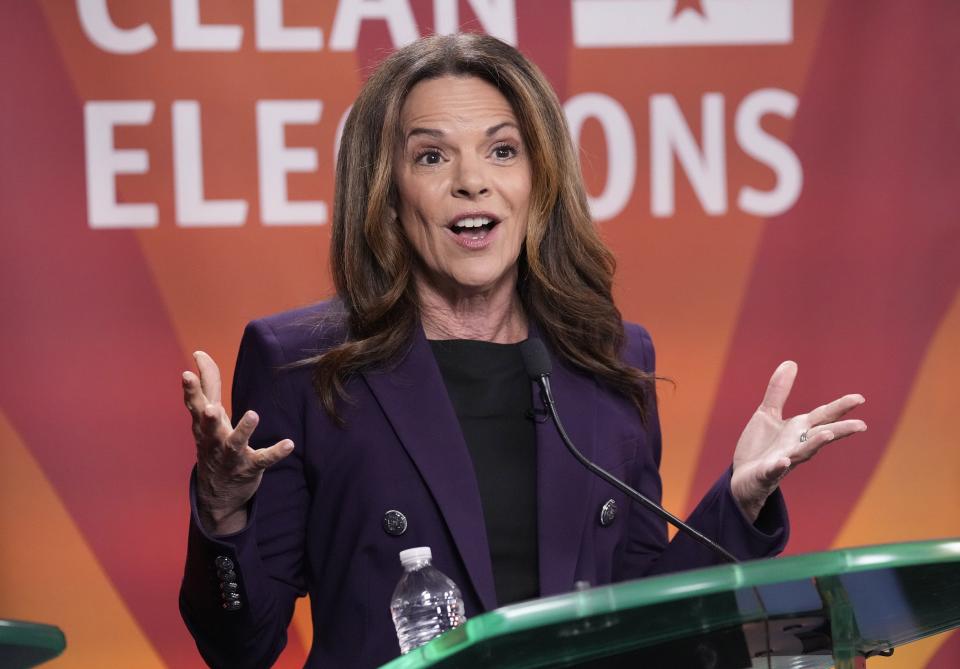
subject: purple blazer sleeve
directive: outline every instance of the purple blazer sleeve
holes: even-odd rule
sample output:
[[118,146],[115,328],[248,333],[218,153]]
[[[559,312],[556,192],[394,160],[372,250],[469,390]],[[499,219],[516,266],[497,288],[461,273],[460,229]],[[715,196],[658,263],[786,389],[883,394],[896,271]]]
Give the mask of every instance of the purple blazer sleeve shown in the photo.
[[[294,440],[294,452],[271,469],[251,503],[248,527],[235,534],[214,537],[204,531],[197,514],[194,471],[190,485],[191,514],[185,571],[180,594],[180,611],[203,657],[211,667],[269,667],[286,644],[286,630],[293,613],[295,598],[306,593],[303,562],[306,518],[309,494],[303,463],[303,421],[298,410],[300,400],[290,385],[289,374],[280,373],[287,361],[273,330],[262,320],[248,325],[241,343],[234,379],[232,416],[236,422],[247,409],[254,409],[261,418],[250,444],[255,448],[269,446],[286,437]],[[228,583],[236,583],[236,604],[224,606],[234,588]]]
[[[785,503],[779,489],[768,500],[755,523],[751,523],[743,514],[732,495],[730,487],[731,467],[719,477],[687,519],[688,523],[717,542],[741,560],[773,556],[782,551],[788,539],[789,525]],[[665,522],[635,503],[630,511],[626,546],[613,578],[617,581],[723,563],[723,559],[680,532],[668,543]],[[662,491],[659,471],[662,439],[655,397],[651,397],[648,407],[647,441],[649,446],[649,457],[639,459],[630,474],[630,484],[652,499],[661,501]],[[626,324],[627,344],[624,358],[634,366],[652,374],[655,370],[655,353],[651,338],[645,329],[638,325]]]

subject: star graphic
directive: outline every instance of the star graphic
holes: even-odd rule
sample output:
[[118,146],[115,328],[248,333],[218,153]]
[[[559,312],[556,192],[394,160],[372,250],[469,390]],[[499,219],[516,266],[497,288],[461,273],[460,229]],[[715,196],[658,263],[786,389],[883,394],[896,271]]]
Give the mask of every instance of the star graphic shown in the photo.
[[676,2],[671,19],[675,19],[686,10],[691,10],[695,12],[705,19],[707,18],[701,3],[703,0],[676,0]]

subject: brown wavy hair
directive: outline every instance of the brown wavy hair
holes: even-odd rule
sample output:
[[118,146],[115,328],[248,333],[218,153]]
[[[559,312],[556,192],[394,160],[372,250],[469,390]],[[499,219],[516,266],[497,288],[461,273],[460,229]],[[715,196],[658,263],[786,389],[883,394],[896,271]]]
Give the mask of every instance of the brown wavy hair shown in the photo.
[[401,139],[401,111],[407,95],[418,82],[447,75],[477,77],[495,86],[513,107],[531,163],[532,184],[527,237],[519,258],[518,291],[527,316],[537,323],[552,349],[568,362],[633,401],[644,419],[653,377],[625,364],[620,357],[625,336],[620,313],[614,304],[611,289],[616,260],[600,239],[589,214],[579,165],[559,100],[539,69],[514,48],[493,37],[474,33],[427,37],[394,52],[377,67],[363,87],[345,123],[337,161],[330,256],[331,271],[346,323],[345,340],[326,351],[300,362],[313,366],[314,386],[326,411],[338,421],[337,398],[347,399],[343,385],[349,376],[361,370],[387,367],[405,354],[420,323],[420,306],[413,279],[414,251],[387,213],[397,200],[392,175],[394,154]]

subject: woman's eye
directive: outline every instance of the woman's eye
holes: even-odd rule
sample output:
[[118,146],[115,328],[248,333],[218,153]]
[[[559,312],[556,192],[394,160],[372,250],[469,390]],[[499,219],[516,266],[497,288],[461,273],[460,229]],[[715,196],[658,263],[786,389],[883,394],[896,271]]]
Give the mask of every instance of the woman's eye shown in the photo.
[[429,165],[434,165],[439,164],[442,160],[442,156],[438,151],[432,150],[420,152],[416,157],[416,161],[418,164]]
[[518,152],[516,148],[508,144],[502,144],[495,147],[493,152],[496,159],[505,160],[512,158],[517,155]]

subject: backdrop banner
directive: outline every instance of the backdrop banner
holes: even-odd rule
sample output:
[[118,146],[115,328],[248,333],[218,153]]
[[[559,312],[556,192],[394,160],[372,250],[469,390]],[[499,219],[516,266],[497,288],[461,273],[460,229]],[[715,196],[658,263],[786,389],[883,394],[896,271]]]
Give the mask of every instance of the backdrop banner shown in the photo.
[[[625,318],[648,326],[658,349],[658,372],[677,382],[659,386],[665,441],[662,470],[666,507],[684,515],[730,461],[734,445],[779,361],[793,358],[801,369],[787,412],[798,413],[846,392],[863,392],[867,434],[833,446],[791,475],[784,487],[794,527],[789,552],[960,535],[960,447],[955,420],[960,345],[960,3],[948,0],[288,0],[24,0],[0,3],[0,254],[2,258],[0,432],[0,617],[49,622],[65,629],[69,650],[50,667],[201,667],[201,661],[176,609],[188,523],[187,482],[195,451],[180,391],[180,371],[192,367],[191,352],[202,348],[220,362],[228,385],[242,327],[251,319],[332,296],[328,263],[335,155],[344,119],[366,75],[392,50],[427,34],[464,30],[491,34],[519,47],[542,68],[558,93],[580,154],[595,221],[617,257],[616,298]],[[888,669],[960,667],[960,634],[913,643],[879,664]],[[307,601],[299,604],[279,667],[302,667],[312,635]]]

